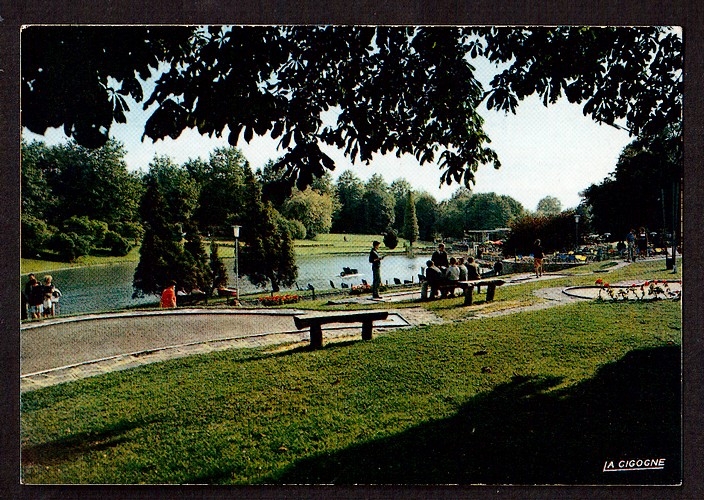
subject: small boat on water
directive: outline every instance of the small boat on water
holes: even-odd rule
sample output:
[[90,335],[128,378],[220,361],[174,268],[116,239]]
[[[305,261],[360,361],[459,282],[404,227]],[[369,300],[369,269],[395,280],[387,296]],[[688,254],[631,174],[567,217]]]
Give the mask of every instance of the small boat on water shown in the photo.
[[345,277],[360,276],[360,274],[356,268],[344,267],[343,266],[343,270],[340,274],[340,276],[344,278]]

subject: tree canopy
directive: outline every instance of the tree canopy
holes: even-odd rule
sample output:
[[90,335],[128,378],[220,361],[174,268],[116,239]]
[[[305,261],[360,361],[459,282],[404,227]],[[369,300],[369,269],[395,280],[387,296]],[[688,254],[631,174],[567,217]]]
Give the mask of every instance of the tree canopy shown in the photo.
[[143,186],[138,174],[128,172],[123,157],[125,153],[123,145],[111,139],[100,148],[92,149],[77,145],[74,141],[50,147],[38,141],[28,143],[23,141],[21,146],[22,162],[22,255],[33,257],[48,249],[62,258],[73,260],[85,254],[107,251],[110,255],[126,255],[134,242],[141,236],[142,230],[138,210]]
[[483,230],[507,227],[511,221],[523,216],[525,210],[519,202],[509,196],[493,193],[471,193],[468,189],[461,188],[456,191],[450,199],[441,203],[438,225],[441,230],[443,236],[462,238],[466,230]]
[[[305,188],[316,177],[335,168],[335,162],[321,149],[321,145],[337,146],[353,161],[369,162],[375,154],[413,154],[420,163],[437,163],[441,169],[441,183],[463,182],[468,187],[474,180],[474,173],[481,165],[501,166],[477,110],[483,102],[489,108],[513,113],[520,100],[537,93],[546,105],[562,97],[582,105],[584,113],[597,121],[626,127],[633,135],[652,134],[682,119],[682,41],[680,32],[664,27],[396,27],[306,26],[114,27],[32,26],[22,31],[22,94],[23,126],[42,135],[48,127],[62,127],[67,135],[86,147],[98,147],[108,140],[111,124],[125,122],[128,98],[147,107],[158,104],[145,125],[144,136],[154,140],[178,136],[187,128],[195,128],[202,134],[226,136],[232,146],[262,134],[278,140],[283,154],[275,165],[283,174],[277,189]],[[472,60],[482,57],[501,66],[486,90],[477,79]],[[163,68],[167,68],[158,78],[152,94],[145,99],[142,81]],[[323,119],[323,113],[338,112],[335,123]]]
[[584,199],[584,203],[590,207],[592,223],[597,231],[601,233],[609,232],[619,239],[624,239],[628,231],[643,226],[650,230],[664,233],[677,231],[677,224],[672,228],[673,213],[678,213],[680,208],[676,206],[679,186],[682,176],[682,145],[679,132],[671,130],[646,138],[638,138],[624,148],[618,160],[615,170],[600,183],[591,185],[581,194]]
[[548,215],[556,215],[562,212],[562,205],[559,199],[553,196],[546,196],[539,201],[536,208],[537,215],[541,216]]

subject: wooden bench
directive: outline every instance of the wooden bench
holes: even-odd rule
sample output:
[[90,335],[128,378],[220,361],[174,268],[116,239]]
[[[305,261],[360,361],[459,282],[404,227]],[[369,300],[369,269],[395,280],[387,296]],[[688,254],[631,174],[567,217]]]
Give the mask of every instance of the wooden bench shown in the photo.
[[495,292],[497,286],[502,286],[505,282],[499,279],[480,279],[482,280],[447,282],[438,285],[437,289],[441,292],[454,292],[455,289],[460,288],[463,290],[463,294],[465,298],[464,305],[472,305],[473,301],[473,288],[476,286],[478,292],[482,286],[487,286],[486,301],[489,302],[494,300]]
[[227,297],[227,305],[238,305],[238,295],[237,290],[229,288],[222,287],[217,289],[218,297]]
[[334,312],[316,313],[294,316],[294,321],[296,326],[299,330],[310,326],[310,344],[312,348],[318,348],[322,346],[322,332],[321,325],[331,323],[362,323],[362,340],[372,340],[372,327],[374,321],[387,319],[388,315],[388,311],[340,311]]

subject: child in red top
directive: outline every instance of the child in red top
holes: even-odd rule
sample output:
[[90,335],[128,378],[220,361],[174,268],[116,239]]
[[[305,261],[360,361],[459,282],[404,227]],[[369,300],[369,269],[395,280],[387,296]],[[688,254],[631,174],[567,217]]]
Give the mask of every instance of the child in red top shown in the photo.
[[163,291],[161,297],[161,308],[176,308],[176,298],[175,287],[176,283],[174,281],[170,281],[168,286]]

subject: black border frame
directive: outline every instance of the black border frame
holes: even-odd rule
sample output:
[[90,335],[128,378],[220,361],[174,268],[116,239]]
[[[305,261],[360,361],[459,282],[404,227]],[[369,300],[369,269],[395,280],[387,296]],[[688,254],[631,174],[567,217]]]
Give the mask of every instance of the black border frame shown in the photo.
[[[699,166],[702,160],[702,97],[703,9],[698,2],[683,0],[642,1],[571,0],[440,0],[436,1],[350,0],[203,0],[196,2],[113,0],[106,2],[59,0],[21,0],[0,5],[0,131],[0,273],[7,278],[0,281],[0,360],[2,387],[0,406],[4,423],[0,432],[0,498],[233,498],[325,498],[332,496],[351,498],[686,498],[704,497],[704,473],[700,464],[704,456],[702,372],[702,287],[702,233],[699,221],[704,211],[703,182]],[[684,134],[685,140],[684,227],[687,262],[684,268],[683,328],[683,485],[679,487],[646,486],[564,487],[523,486],[519,487],[476,486],[310,487],[81,486],[21,486],[19,480],[19,342],[17,284],[19,273],[19,214],[20,206],[19,165],[20,119],[19,94],[19,42],[21,25],[29,24],[321,24],[532,25],[670,25],[683,27],[685,46]]]

